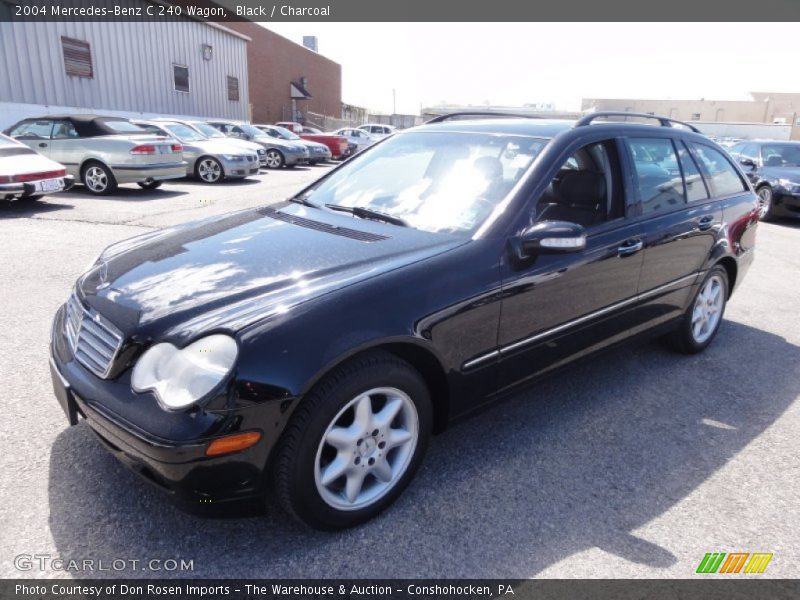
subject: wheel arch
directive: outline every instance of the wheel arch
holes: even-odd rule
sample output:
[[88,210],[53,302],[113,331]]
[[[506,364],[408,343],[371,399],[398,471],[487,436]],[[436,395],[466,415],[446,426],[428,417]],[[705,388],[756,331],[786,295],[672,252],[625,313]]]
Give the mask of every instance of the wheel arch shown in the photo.
[[202,154],[195,159],[193,168],[193,172],[195,177],[199,177],[198,173],[198,169],[200,164],[202,160],[209,158],[213,159],[219,164],[222,171],[222,174],[220,178],[220,181],[226,177],[225,166],[221,160],[215,156],[211,154]]
[[434,433],[440,433],[446,428],[450,413],[450,388],[445,370],[441,362],[432,349],[428,348],[418,341],[404,338],[383,340],[356,348],[342,355],[322,368],[307,382],[302,391],[301,396],[305,396],[311,389],[329,373],[344,363],[366,353],[378,350],[382,350],[391,354],[408,363],[420,373],[430,392],[434,418],[433,429]]
[[86,157],[82,159],[78,170],[81,178],[82,179],[85,170],[89,164],[95,162],[99,163],[110,171],[112,175],[114,174],[113,170],[106,161],[99,157],[94,155]]
[[735,259],[730,256],[722,256],[713,266],[722,266],[726,270],[728,278],[728,299],[731,296],[736,283],[736,279],[738,274],[738,266]]

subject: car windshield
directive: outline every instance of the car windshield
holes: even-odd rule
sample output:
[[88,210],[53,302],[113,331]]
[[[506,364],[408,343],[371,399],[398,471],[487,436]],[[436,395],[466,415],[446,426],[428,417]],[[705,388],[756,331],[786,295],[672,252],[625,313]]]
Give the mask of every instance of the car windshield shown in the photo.
[[186,125],[180,124],[170,124],[164,126],[170,133],[180,141],[184,142],[199,141],[203,141],[207,138]]
[[486,134],[440,132],[411,132],[394,137],[355,158],[328,177],[304,192],[299,198],[318,207],[331,206],[365,209],[383,214],[424,231],[460,234],[469,234],[477,229],[512,188],[548,141],[529,137]]
[[228,137],[220,131],[214,127],[205,123],[197,122],[192,123],[192,127],[199,131],[208,138],[223,138]]
[[769,144],[762,147],[762,155],[765,166],[788,166],[795,167],[800,166],[800,144]]
[[298,135],[283,127],[277,126],[273,126],[271,129],[277,133],[278,137],[289,140],[297,140],[302,139]]
[[312,127],[303,127],[303,131],[304,133],[315,134],[320,134],[323,132],[322,131],[316,128]]
[[122,120],[106,120],[102,123],[110,129],[118,133],[145,133],[145,130],[138,126],[128,121]]
[[242,129],[245,133],[251,136],[258,137],[263,137],[266,135],[263,131],[252,125],[243,123],[237,126]]

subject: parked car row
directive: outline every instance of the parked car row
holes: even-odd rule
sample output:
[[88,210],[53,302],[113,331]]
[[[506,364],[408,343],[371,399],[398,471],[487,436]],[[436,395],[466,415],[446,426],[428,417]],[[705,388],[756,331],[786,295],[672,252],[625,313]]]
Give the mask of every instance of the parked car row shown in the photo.
[[[375,137],[364,128],[345,128],[329,134],[294,122],[255,125],[231,120],[184,120],[171,118],[137,119],[92,115],[51,115],[21,120],[6,130],[0,150],[0,200],[31,198],[67,189],[79,181],[93,195],[113,194],[119,184],[134,183],[145,189],[157,189],[165,181],[187,176],[209,184],[256,175],[260,168],[274,169],[344,159],[374,143]],[[375,135],[392,133],[390,126],[381,126]],[[49,170],[40,169],[48,160]],[[29,179],[43,174],[48,177]]]

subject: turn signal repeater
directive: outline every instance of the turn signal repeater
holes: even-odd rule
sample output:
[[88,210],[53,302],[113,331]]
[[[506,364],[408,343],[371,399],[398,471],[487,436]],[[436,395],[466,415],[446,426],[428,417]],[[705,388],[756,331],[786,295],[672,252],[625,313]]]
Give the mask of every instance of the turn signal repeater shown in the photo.
[[205,452],[206,456],[218,456],[235,452],[248,448],[256,444],[261,438],[261,433],[254,431],[234,434],[221,437],[214,440],[209,444]]

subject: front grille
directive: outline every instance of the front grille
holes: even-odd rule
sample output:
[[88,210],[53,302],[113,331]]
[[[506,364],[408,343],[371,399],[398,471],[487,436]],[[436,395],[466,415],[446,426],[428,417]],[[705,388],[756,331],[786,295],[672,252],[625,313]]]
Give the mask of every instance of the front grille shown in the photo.
[[113,325],[96,312],[85,308],[73,292],[67,303],[65,323],[65,334],[75,358],[85,367],[100,378],[106,378],[121,347],[123,340],[123,334]]

